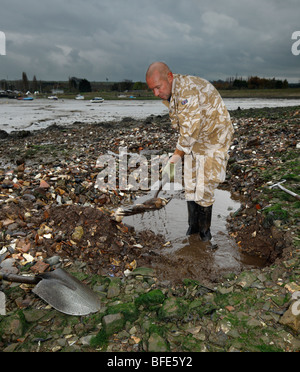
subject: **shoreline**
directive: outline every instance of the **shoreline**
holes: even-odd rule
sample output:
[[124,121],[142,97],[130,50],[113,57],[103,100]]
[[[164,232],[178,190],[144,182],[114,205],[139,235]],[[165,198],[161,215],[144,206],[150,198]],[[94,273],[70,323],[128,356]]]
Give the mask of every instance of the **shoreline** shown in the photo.
[[[76,108],[76,102],[73,100],[69,100],[74,106],[67,107],[57,106],[49,106],[43,111],[43,107],[38,107],[32,111],[32,115],[36,118],[36,121],[28,121],[28,116],[30,112],[26,112],[26,108],[32,108],[30,103],[25,109],[26,117],[25,121],[27,124],[22,128],[18,128],[21,124],[22,119],[19,112],[15,126],[9,128],[7,122],[13,123],[13,113],[5,115],[8,117],[2,122],[0,132],[0,140],[8,137],[11,135],[16,137],[20,136],[24,137],[28,135],[28,132],[36,132],[55,126],[67,129],[81,124],[86,126],[99,123],[109,123],[114,124],[120,122],[124,119],[130,119],[142,122],[147,119],[147,117],[168,115],[166,111],[162,111],[157,106],[147,105],[141,107],[133,105],[134,112],[127,109],[124,109],[122,105],[116,108],[108,104],[103,111],[99,105],[96,105],[100,109],[95,111],[95,118],[93,114],[96,106],[88,105],[81,108]],[[247,107],[247,103],[243,102],[238,107],[227,102],[229,114],[237,116],[245,115],[249,112],[252,114],[257,111],[262,115],[269,110],[276,112],[278,110],[296,108],[300,105],[300,99],[299,104],[290,99],[291,103],[286,106],[285,105],[273,106],[273,104],[269,106]],[[34,112],[38,110],[41,110],[42,115],[39,119]],[[115,116],[111,111],[115,109],[117,110]],[[234,101],[240,98],[229,98]],[[160,104],[162,102],[152,100],[152,102],[156,102]],[[69,109],[72,115],[67,115]],[[47,113],[50,108],[50,114]],[[161,105],[163,110],[163,105]]]
[[[222,98],[243,99],[251,98],[264,99],[300,99],[300,88],[289,88],[287,89],[260,89],[222,90],[223,89],[218,90]],[[123,93],[117,92],[96,91],[94,92],[81,93],[84,97],[83,101],[87,101],[94,98],[96,96],[100,96],[107,100],[129,101],[136,100],[147,100],[160,101],[160,99],[153,96],[152,92],[147,92],[147,94],[143,91],[130,91],[126,93],[126,97],[119,97],[119,95]],[[67,94],[57,94],[58,100],[75,100],[75,97],[79,94],[75,93],[69,93]],[[47,99],[52,94],[42,94],[35,96],[35,99]],[[16,100],[16,99],[5,97],[0,97],[0,101],[3,100]]]

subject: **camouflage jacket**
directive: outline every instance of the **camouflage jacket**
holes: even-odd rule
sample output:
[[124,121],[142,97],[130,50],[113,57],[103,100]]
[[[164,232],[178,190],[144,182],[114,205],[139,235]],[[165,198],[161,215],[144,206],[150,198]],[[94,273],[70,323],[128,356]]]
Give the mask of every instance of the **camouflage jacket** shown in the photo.
[[216,156],[216,151],[221,157],[225,157],[231,142],[233,132],[233,128],[229,114],[220,95],[211,83],[199,77],[189,76],[174,74],[171,101],[162,101],[169,109],[169,114],[173,127],[179,131],[179,137],[176,148],[182,151],[186,154]]

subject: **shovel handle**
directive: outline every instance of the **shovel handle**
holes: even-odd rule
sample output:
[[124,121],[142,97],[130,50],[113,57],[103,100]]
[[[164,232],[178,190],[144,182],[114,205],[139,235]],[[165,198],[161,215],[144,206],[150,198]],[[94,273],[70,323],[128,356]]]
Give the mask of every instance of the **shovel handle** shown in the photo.
[[295,193],[290,190],[289,190],[284,187],[280,185],[278,185],[281,190],[291,195],[297,199],[300,200],[300,196],[299,195]]
[[160,182],[159,184],[159,188],[156,192],[154,196],[154,198],[157,198],[164,185],[168,182],[167,176],[164,176]]
[[36,284],[41,280],[39,277],[33,276],[24,276],[12,274],[7,274],[0,272],[0,280],[5,280],[11,282],[23,283],[30,284]]
[[156,192],[154,196],[154,198],[157,198],[159,193],[162,189],[163,184],[162,183],[161,181],[160,184],[159,188]]

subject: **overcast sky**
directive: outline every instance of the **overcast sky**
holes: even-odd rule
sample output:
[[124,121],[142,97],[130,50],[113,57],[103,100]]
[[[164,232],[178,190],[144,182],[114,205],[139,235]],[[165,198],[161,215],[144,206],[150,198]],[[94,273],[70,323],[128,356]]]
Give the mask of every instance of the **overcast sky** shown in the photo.
[[292,54],[291,49],[294,42],[291,38],[294,31],[300,31],[300,0],[104,0],[1,0],[0,13],[0,31],[4,32],[6,37],[6,56],[0,55],[0,79],[21,79],[22,71],[26,72],[30,80],[35,74],[38,80],[67,80],[71,75],[93,81],[119,81],[126,79],[137,81],[145,81],[145,72],[151,62],[158,60],[166,62],[174,72],[179,73],[197,75],[209,80],[225,79],[236,75],[245,77],[257,75],[261,77],[287,79],[291,82],[300,82],[300,57]]

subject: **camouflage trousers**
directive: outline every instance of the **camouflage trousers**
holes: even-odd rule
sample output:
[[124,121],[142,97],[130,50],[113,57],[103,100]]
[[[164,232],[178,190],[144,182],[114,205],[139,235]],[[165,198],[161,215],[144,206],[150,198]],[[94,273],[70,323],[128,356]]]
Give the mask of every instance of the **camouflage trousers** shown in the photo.
[[220,183],[224,182],[226,175],[226,169],[228,161],[228,157],[227,152],[216,151],[214,154],[202,154],[204,155],[196,154],[186,155],[184,158],[184,177],[185,197],[187,201],[193,201],[202,206],[205,207],[211,206],[215,201],[215,191]]

